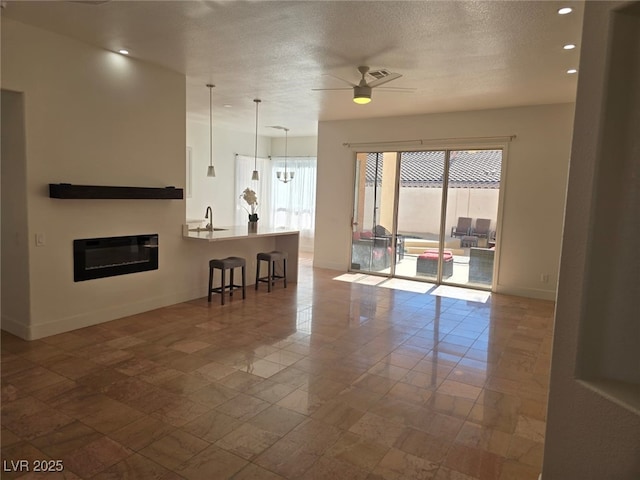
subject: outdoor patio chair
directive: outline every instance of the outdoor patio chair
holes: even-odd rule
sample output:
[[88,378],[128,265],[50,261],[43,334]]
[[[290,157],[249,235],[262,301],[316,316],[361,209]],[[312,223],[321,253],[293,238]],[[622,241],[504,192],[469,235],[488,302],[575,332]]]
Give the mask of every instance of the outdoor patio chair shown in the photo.
[[458,217],[458,221],[457,225],[452,227],[451,234],[452,237],[459,237],[468,236],[471,230],[472,218],[466,217]]
[[472,231],[471,235],[481,238],[489,238],[491,233],[490,231],[491,219],[484,219],[478,218],[476,220],[475,227]]
[[[401,261],[404,257],[404,236],[400,234],[396,234],[396,261]],[[374,237],[391,239],[392,233],[381,225],[375,225],[373,229],[373,233]]]

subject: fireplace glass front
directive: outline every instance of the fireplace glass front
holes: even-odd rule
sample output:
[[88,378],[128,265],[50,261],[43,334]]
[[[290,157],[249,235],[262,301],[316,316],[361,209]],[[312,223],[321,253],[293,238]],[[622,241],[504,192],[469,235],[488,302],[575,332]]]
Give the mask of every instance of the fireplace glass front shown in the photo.
[[74,282],[158,269],[158,235],[154,234],[117,237],[112,237],[74,240],[73,246],[74,252]]

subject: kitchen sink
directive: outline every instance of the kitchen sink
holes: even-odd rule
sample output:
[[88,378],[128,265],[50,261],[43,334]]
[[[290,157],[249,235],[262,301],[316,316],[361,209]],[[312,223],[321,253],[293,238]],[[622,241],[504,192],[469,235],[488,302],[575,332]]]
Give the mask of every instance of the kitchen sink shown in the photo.
[[[205,232],[209,231],[209,230],[203,227],[199,227],[195,228],[191,228],[187,231],[194,232]],[[214,226],[213,231],[226,231],[229,229],[225,228],[219,228],[215,227]]]

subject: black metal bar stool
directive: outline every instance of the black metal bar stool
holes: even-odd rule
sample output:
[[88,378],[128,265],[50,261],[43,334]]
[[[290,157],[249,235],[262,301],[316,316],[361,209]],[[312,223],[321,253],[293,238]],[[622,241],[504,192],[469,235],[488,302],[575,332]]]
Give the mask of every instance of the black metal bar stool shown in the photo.
[[[208,302],[211,302],[211,296],[212,292],[221,294],[221,304],[224,305],[224,292],[227,288],[229,291],[229,296],[232,296],[234,289],[242,288],[242,299],[246,298],[245,286],[246,282],[245,272],[246,262],[244,258],[238,257],[229,257],[222,259],[212,259],[209,263],[209,277]],[[214,269],[221,269],[221,282],[220,287],[213,287]],[[242,281],[241,285],[234,284],[234,268],[241,268],[242,276]],[[230,270],[229,284],[226,286],[225,279],[225,274],[226,270]]]
[[[271,292],[271,287],[277,279],[283,279],[285,289],[287,286],[287,270],[286,268],[288,253],[280,251],[273,251],[269,252],[261,252],[257,254],[256,278],[255,287],[257,291],[259,282],[266,282],[268,286],[268,292]],[[268,274],[264,277],[260,277],[260,273],[261,261],[265,261],[268,262]],[[282,261],[283,265],[283,271],[282,275],[276,274],[276,261]]]

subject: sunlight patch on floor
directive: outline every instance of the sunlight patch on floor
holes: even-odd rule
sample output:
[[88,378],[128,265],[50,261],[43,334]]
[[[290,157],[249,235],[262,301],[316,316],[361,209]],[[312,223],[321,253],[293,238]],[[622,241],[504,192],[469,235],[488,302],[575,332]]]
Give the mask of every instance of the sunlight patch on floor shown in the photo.
[[390,279],[383,277],[358,273],[347,273],[334,278],[334,280],[368,285],[417,293],[428,293],[435,285],[428,283],[408,280],[404,279],[392,278]]
[[491,296],[490,292],[457,287],[442,285],[431,292],[431,295],[434,295],[463,300],[482,303],[486,303]]
[[347,273],[333,278],[336,280],[352,283],[356,283],[370,285],[377,285],[386,280],[386,278],[384,277],[375,276],[358,273]]
[[474,302],[485,303],[489,300],[491,293],[487,291],[477,290],[452,286],[444,285],[437,287],[434,284],[420,281],[413,281],[408,279],[394,278],[390,278],[360,273],[346,273],[333,278],[335,280],[346,282],[373,286],[416,293],[428,294]]
[[396,278],[392,278],[378,285],[381,287],[417,293],[426,293],[430,291],[435,285],[428,283]]

